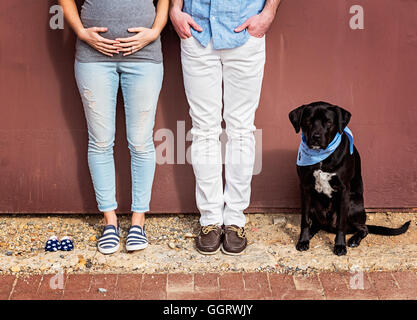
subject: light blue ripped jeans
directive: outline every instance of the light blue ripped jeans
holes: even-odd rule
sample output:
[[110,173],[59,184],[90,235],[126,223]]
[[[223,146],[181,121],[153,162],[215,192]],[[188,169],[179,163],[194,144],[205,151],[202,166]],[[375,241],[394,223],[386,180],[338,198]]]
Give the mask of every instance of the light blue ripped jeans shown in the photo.
[[113,148],[115,137],[115,121],[118,87],[121,85],[124,101],[127,137],[131,158],[132,190],[132,203],[131,210],[135,212],[148,212],[155,169],[155,149],[153,141],[153,131],[156,109],[163,78],[163,63],[158,64],[145,62],[93,62],[83,63],[76,60],[74,67],[77,83],[83,102],[89,137],[88,150],[88,161],[99,211],[106,212],[117,209]]

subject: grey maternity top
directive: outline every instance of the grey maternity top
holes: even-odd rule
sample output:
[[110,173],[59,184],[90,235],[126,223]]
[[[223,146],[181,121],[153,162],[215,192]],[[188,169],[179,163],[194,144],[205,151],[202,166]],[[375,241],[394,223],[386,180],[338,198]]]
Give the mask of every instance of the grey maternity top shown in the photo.
[[[114,39],[118,37],[129,37],[136,34],[127,32],[127,28],[139,27],[152,28],[156,14],[153,0],[85,0],[81,12],[81,20],[85,28],[96,27],[107,27],[108,31],[99,35],[109,39]],[[81,62],[99,62],[122,61],[137,61],[158,63],[162,62],[162,54],[160,36],[158,39],[135,53],[125,57],[120,53],[111,57],[106,56],[96,50],[80,39],[77,39],[76,50],[76,59]]]

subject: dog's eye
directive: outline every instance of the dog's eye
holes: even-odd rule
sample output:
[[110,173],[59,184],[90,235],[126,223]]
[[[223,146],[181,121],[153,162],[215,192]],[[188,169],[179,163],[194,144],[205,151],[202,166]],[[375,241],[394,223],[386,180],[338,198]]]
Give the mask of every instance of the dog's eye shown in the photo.
[[327,126],[331,126],[333,123],[333,121],[329,119],[329,120],[326,121]]

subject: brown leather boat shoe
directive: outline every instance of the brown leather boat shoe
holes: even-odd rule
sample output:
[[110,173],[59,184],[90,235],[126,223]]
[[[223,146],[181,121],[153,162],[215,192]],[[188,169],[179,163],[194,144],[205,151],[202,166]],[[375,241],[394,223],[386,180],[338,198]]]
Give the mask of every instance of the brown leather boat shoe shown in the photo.
[[207,226],[202,226],[199,234],[196,238],[196,247],[198,252],[205,255],[211,255],[217,253],[220,249],[222,237],[222,227],[215,225],[209,225]]
[[247,245],[246,233],[243,227],[241,228],[235,225],[230,225],[228,226],[224,226],[224,236],[222,248],[222,252],[228,255],[239,255],[243,253]]

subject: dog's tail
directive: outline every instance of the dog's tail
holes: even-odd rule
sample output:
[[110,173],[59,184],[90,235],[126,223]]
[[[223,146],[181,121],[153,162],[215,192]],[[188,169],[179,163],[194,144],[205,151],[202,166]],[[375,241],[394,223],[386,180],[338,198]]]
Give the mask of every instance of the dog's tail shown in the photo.
[[367,225],[367,226],[369,233],[378,235],[382,235],[393,236],[400,235],[404,233],[408,230],[411,221],[408,221],[400,227],[398,228],[391,228],[380,226],[371,225]]

